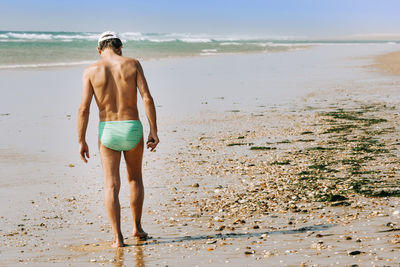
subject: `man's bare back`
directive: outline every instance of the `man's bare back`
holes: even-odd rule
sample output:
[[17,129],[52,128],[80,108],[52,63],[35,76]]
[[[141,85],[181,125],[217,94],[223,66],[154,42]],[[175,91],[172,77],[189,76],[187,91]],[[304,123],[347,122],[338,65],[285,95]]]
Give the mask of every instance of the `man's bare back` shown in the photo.
[[147,147],[153,152],[159,142],[157,132],[156,113],[153,99],[151,95],[140,63],[136,60],[122,56],[122,43],[115,33],[105,32],[100,36],[98,51],[102,59],[93,64],[86,69],[83,76],[82,99],[78,114],[78,130],[79,152],[82,160],[86,163],[89,156],[89,149],[85,139],[91,101],[94,96],[99,110],[99,147],[105,180],[105,204],[107,212],[114,234],[114,241],[113,246],[119,247],[124,245],[120,222],[120,205],[118,196],[120,187],[120,174],[119,172],[121,155],[122,151],[126,162],[127,173],[130,190],[130,203],[134,223],[132,235],[136,237],[146,237],[147,233],[142,230],[141,219],[144,196],[144,191],[142,179],[142,159],[144,146],[142,125],[139,119],[137,104],[137,88],[142,98],[150,128],[149,135],[147,141]]
[[147,85],[143,77],[143,72],[139,62],[133,59],[120,56],[115,56],[105,56],[100,60],[86,69],[85,73],[93,86],[94,94],[99,110],[100,121],[133,120],[138,120],[137,99],[137,91],[138,83],[140,84],[139,88],[147,89]]

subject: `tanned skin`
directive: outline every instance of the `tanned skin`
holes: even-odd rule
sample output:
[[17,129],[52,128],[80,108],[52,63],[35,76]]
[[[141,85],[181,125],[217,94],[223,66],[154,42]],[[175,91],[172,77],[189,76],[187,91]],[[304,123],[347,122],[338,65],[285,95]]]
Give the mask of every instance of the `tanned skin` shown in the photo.
[[[87,68],[83,75],[82,97],[78,115],[78,137],[80,158],[86,163],[89,157],[89,149],[85,139],[91,101],[94,95],[99,111],[99,121],[139,120],[137,105],[137,91],[139,91],[143,101],[150,128],[150,132],[146,143],[149,150],[154,151],[159,141],[157,133],[156,110],[140,63],[133,58],[122,57],[122,47],[115,51],[111,48],[98,49],[101,59]],[[124,246],[120,223],[120,205],[119,201],[120,179],[119,171],[121,156],[121,152],[107,148],[99,141],[99,148],[105,179],[105,205],[114,235],[113,247],[120,247]],[[132,150],[122,152],[126,162],[128,180],[130,189],[130,203],[133,219],[133,236],[141,238],[147,237],[147,233],[142,229],[141,220],[144,192],[142,177],[142,161],[144,146],[143,137]]]

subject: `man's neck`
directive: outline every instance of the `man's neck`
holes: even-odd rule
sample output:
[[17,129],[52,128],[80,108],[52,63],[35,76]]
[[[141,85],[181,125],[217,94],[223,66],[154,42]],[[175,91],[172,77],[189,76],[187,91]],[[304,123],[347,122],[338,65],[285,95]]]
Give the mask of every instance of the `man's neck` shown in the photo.
[[114,57],[119,55],[117,54],[110,48],[107,48],[105,49],[101,52],[101,57],[104,58],[109,58]]

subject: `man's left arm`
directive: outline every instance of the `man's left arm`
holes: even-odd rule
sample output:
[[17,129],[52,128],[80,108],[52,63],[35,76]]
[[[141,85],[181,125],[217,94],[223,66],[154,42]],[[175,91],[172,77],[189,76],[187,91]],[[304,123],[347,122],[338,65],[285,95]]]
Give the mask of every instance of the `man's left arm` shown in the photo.
[[78,112],[78,118],[77,123],[78,129],[78,133],[79,151],[81,159],[87,164],[87,158],[90,158],[89,154],[89,150],[88,146],[86,142],[86,132],[88,124],[89,119],[90,105],[92,100],[93,94],[93,89],[88,72],[86,69],[83,76],[82,85],[82,94],[81,103]]

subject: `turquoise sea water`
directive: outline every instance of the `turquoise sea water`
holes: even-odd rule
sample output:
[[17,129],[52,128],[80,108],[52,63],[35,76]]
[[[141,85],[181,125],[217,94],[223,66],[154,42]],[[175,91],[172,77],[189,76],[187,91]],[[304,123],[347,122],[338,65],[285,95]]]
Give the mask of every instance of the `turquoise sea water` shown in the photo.
[[[348,45],[384,43],[389,45],[399,43],[400,41],[380,40],[313,40],[304,38],[282,37],[238,36],[228,36],[204,34],[172,33],[150,33],[127,32],[119,34],[124,43],[123,55],[143,59],[188,56],[209,56],[227,53],[277,52],[303,49],[313,45]],[[87,64],[99,58],[96,49],[97,39],[100,33],[90,32],[32,32],[0,31],[0,69],[10,69],[65,66]]]

